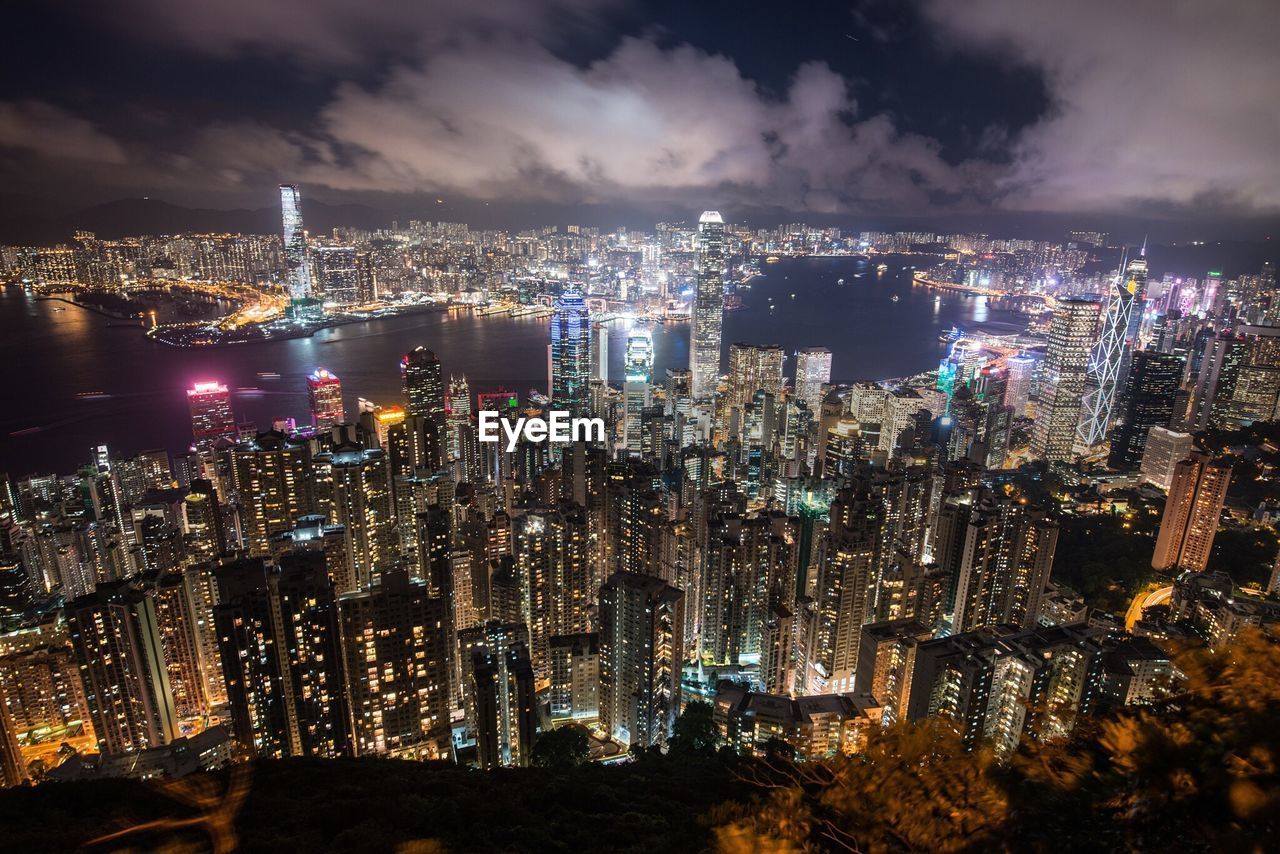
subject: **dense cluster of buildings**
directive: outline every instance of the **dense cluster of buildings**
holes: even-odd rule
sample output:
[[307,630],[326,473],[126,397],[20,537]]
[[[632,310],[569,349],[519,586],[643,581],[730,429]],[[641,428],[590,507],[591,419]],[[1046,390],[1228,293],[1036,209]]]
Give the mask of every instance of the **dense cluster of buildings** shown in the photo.
[[[1184,312],[1186,288],[1149,289],[1144,258],[1129,260],[1101,297],[1056,299],[1044,353],[974,351],[954,360],[945,382],[833,385],[829,349],[802,349],[789,372],[784,350],[767,342],[723,342],[725,282],[737,240],[718,212],[704,212],[695,228],[660,227],[658,237],[589,231],[478,238],[470,263],[482,267],[502,252],[561,280],[550,325],[548,396],[478,395],[424,346],[401,360],[402,401],[347,405],[338,374],[319,367],[307,380],[312,423],[237,424],[226,386],[211,379],[188,390],[192,446],[122,457],[101,446],[80,472],[0,481],[0,766],[12,784],[60,763],[47,746],[78,738],[110,768],[113,756],[147,754],[146,768],[174,765],[172,745],[204,735],[197,754],[221,762],[243,757],[387,755],[494,766],[528,764],[539,733],[564,724],[592,726],[598,744],[662,750],[686,701],[710,697],[724,739],[751,753],[781,741],[802,758],[859,750],[873,727],[938,716],[1007,753],[1023,738],[1063,735],[1080,714],[1155,699],[1174,672],[1155,635],[1129,636],[1117,622],[1072,610],[1050,587],[1059,523],[998,473],[1015,462],[1015,426],[1034,415],[1028,452],[1058,472],[1083,472],[1081,461],[1142,477],[1170,493],[1152,564],[1190,579],[1205,569],[1232,469],[1194,450],[1186,430],[1272,418],[1280,390],[1280,359],[1270,327],[1274,277],[1215,289],[1210,311]],[[610,286],[666,299],[664,255],[683,255],[692,294],[690,367],[653,375],[652,341],[640,326],[628,337],[623,378],[608,377],[607,343],[589,305],[593,286],[562,260],[570,244],[610,254]],[[293,299],[313,298],[315,281],[344,270],[360,297],[360,254],[393,243],[410,270],[440,269],[415,253],[450,253],[477,233],[439,223],[373,236],[346,261],[289,227],[297,191],[282,187],[286,220],[278,267]],[[478,413],[533,417],[553,409],[604,421],[603,442],[480,442]],[[1177,606],[1221,622],[1221,585],[1187,583]],[[796,250],[787,230],[757,235],[766,247]]]

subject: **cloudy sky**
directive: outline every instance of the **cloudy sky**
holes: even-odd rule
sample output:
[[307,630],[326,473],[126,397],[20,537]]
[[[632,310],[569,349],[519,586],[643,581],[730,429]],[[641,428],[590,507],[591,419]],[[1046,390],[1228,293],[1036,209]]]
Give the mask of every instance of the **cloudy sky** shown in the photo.
[[708,207],[821,217],[1045,217],[1270,226],[1280,212],[1280,4],[1270,0],[855,0],[844,3],[593,0],[16,0],[0,82],[0,181],[10,204],[83,204],[142,194],[207,207],[266,206],[275,182],[296,181],[312,197],[404,210],[444,199],[525,211],[624,210],[652,213]]

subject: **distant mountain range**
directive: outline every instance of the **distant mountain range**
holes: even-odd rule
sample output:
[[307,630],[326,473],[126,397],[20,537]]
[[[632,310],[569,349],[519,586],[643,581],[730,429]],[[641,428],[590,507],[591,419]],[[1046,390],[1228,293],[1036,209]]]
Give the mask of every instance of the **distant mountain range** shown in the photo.
[[[129,198],[109,202],[69,212],[36,213],[17,216],[7,212],[21,208],[17,205],[4,204],[0,217],[0,243],[12,245],[48,245],[71,242],[73,233],[78,230],[87,230],[106,240],[129,236],[200,232],[274,233],[281,230],[279,207],[229,210],[189,208],[152,198]],[[303,200],[303,216],[308,230],[314,234],[329,231],[336,226],[376,228],[389,226],[393,216],[383,211],[359,204],[332,205],[313,200]]]

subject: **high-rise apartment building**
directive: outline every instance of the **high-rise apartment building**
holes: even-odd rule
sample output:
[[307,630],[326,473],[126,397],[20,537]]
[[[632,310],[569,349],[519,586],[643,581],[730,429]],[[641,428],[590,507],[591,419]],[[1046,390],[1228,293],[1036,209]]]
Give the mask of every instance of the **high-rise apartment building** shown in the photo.
[[525,627],[521,624],[489,622],[483,628],[464,631],[459,644],[463,654],[469,706],[473,711],[469,717],[474,723],[479,764],[486,769],[502,766],[521,766],[529,764],[536,731],[535,686]]
[[1212,460],[1205,454],[1195,452],[1175,465],[1151,565],[1158,570],[1181,570],[1202,571],[1206,568],[1218,526],[1233,468],[1225,460]]
[[600,654],[598,632],[552,636],[549,641],[550,667],[550,715],[553,720],[591,720],[599,717],[599,690]]
[[66,618],[100,752],[115,754],[165,745],[177,736],[177,715],[167,667],[153,592],[128,580],[100,583],[95,591],[66,604]]
[[343,671],[338,608],[322,553],[306,552],[283,556],[276,564],[260,558],[246,558],[221,565],[216,571],[220,602],[214,610],[234,736],[243,748],[263,757],[348,755],[350,747],[349,717]]
[[250,554],[263,555],[269,554],[271,537],[293,528],[298,518],[316,512],[317,502],[314,485],[315,480],[309,445],[305,440],[271,430],[234,446],[230,453],[231,481],[238,498],[245,544]]
[[952,628],[955,632],[973,631],[982,627],[1005,624],[1027,629],[1035,624],[1040,602],[1051,572],[1058,535],[1058,525],[1040,509],[1012,497],[982,496],[973,509],[964,534],[951,540],[950,547],[962,549],[959,556],[944,555],[943,564],[958,567]]
[[427,588],[402,571],[385,573],[380,584],[370,589],[341,595],[338,600],[352,728],[352,744],[355,755],[388,755],[405,758],[446,759],[451,756],[449,708],[451,691],[448,603],[443,597],[429,597]]
[[350,563],[350,576],[359,587],[367,587],[376,580],[380,572],[395,565],[399,557],[398,541],[395,534],[396,520],[393,509],[386,455],[383,450],[344,446],[315,456],[315,468],[327,492],[321,506],[327,506],[329,518],[336,524],[341,525],[346,539],[345,553]]
[[665,745],[680,708],[681,674],[683,659],[684,594],[658,577],[622,572],[611,576],[600,590],[600,682],[601,724],[611,738],[623,744],[647,747]]
[[589,541],[586,511],[570,503],[557,511],[532,510],[513,520],[513,548],[520,577],[527,586],[527,613],[524,617],[530,633],[530,653],[536,677],[543,680],[550,675],[549,638],[554,636],[588,631],[595,598],[591,580],[588,549]]
[[325,302],[345,306],[358,304],[361,296],[361,272],[354,246],[320,245],[311,249],[310,258],[314,279],[316,296]]
[[420,346],[409,352],[401,361],[402,385],[409,415],[423,420],[416,426],[422,431],[422,445],[424,449],[424,463],[430,468],[437,468],[443,460],[447,438],[447,416],[445,400],[445,382],[440,362],[435,353],[428,349]]

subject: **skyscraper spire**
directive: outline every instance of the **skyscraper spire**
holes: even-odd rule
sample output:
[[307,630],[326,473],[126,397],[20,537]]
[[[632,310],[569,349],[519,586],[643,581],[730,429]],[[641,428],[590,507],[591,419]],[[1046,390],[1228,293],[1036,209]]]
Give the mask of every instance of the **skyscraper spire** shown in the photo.
[[1088,383],[1078,433],[1079,444],[1090,448],[1104,440],[1110,427],[1118,393],[1122,390],[1127,379],[1141,317],[1141,309],[1145,294],[1147,267],[1145,257],[1140,256],[1127,261],[1127,251],[1122,258],[1107,298],[1102,334],[1093,349],[1088,366]]

